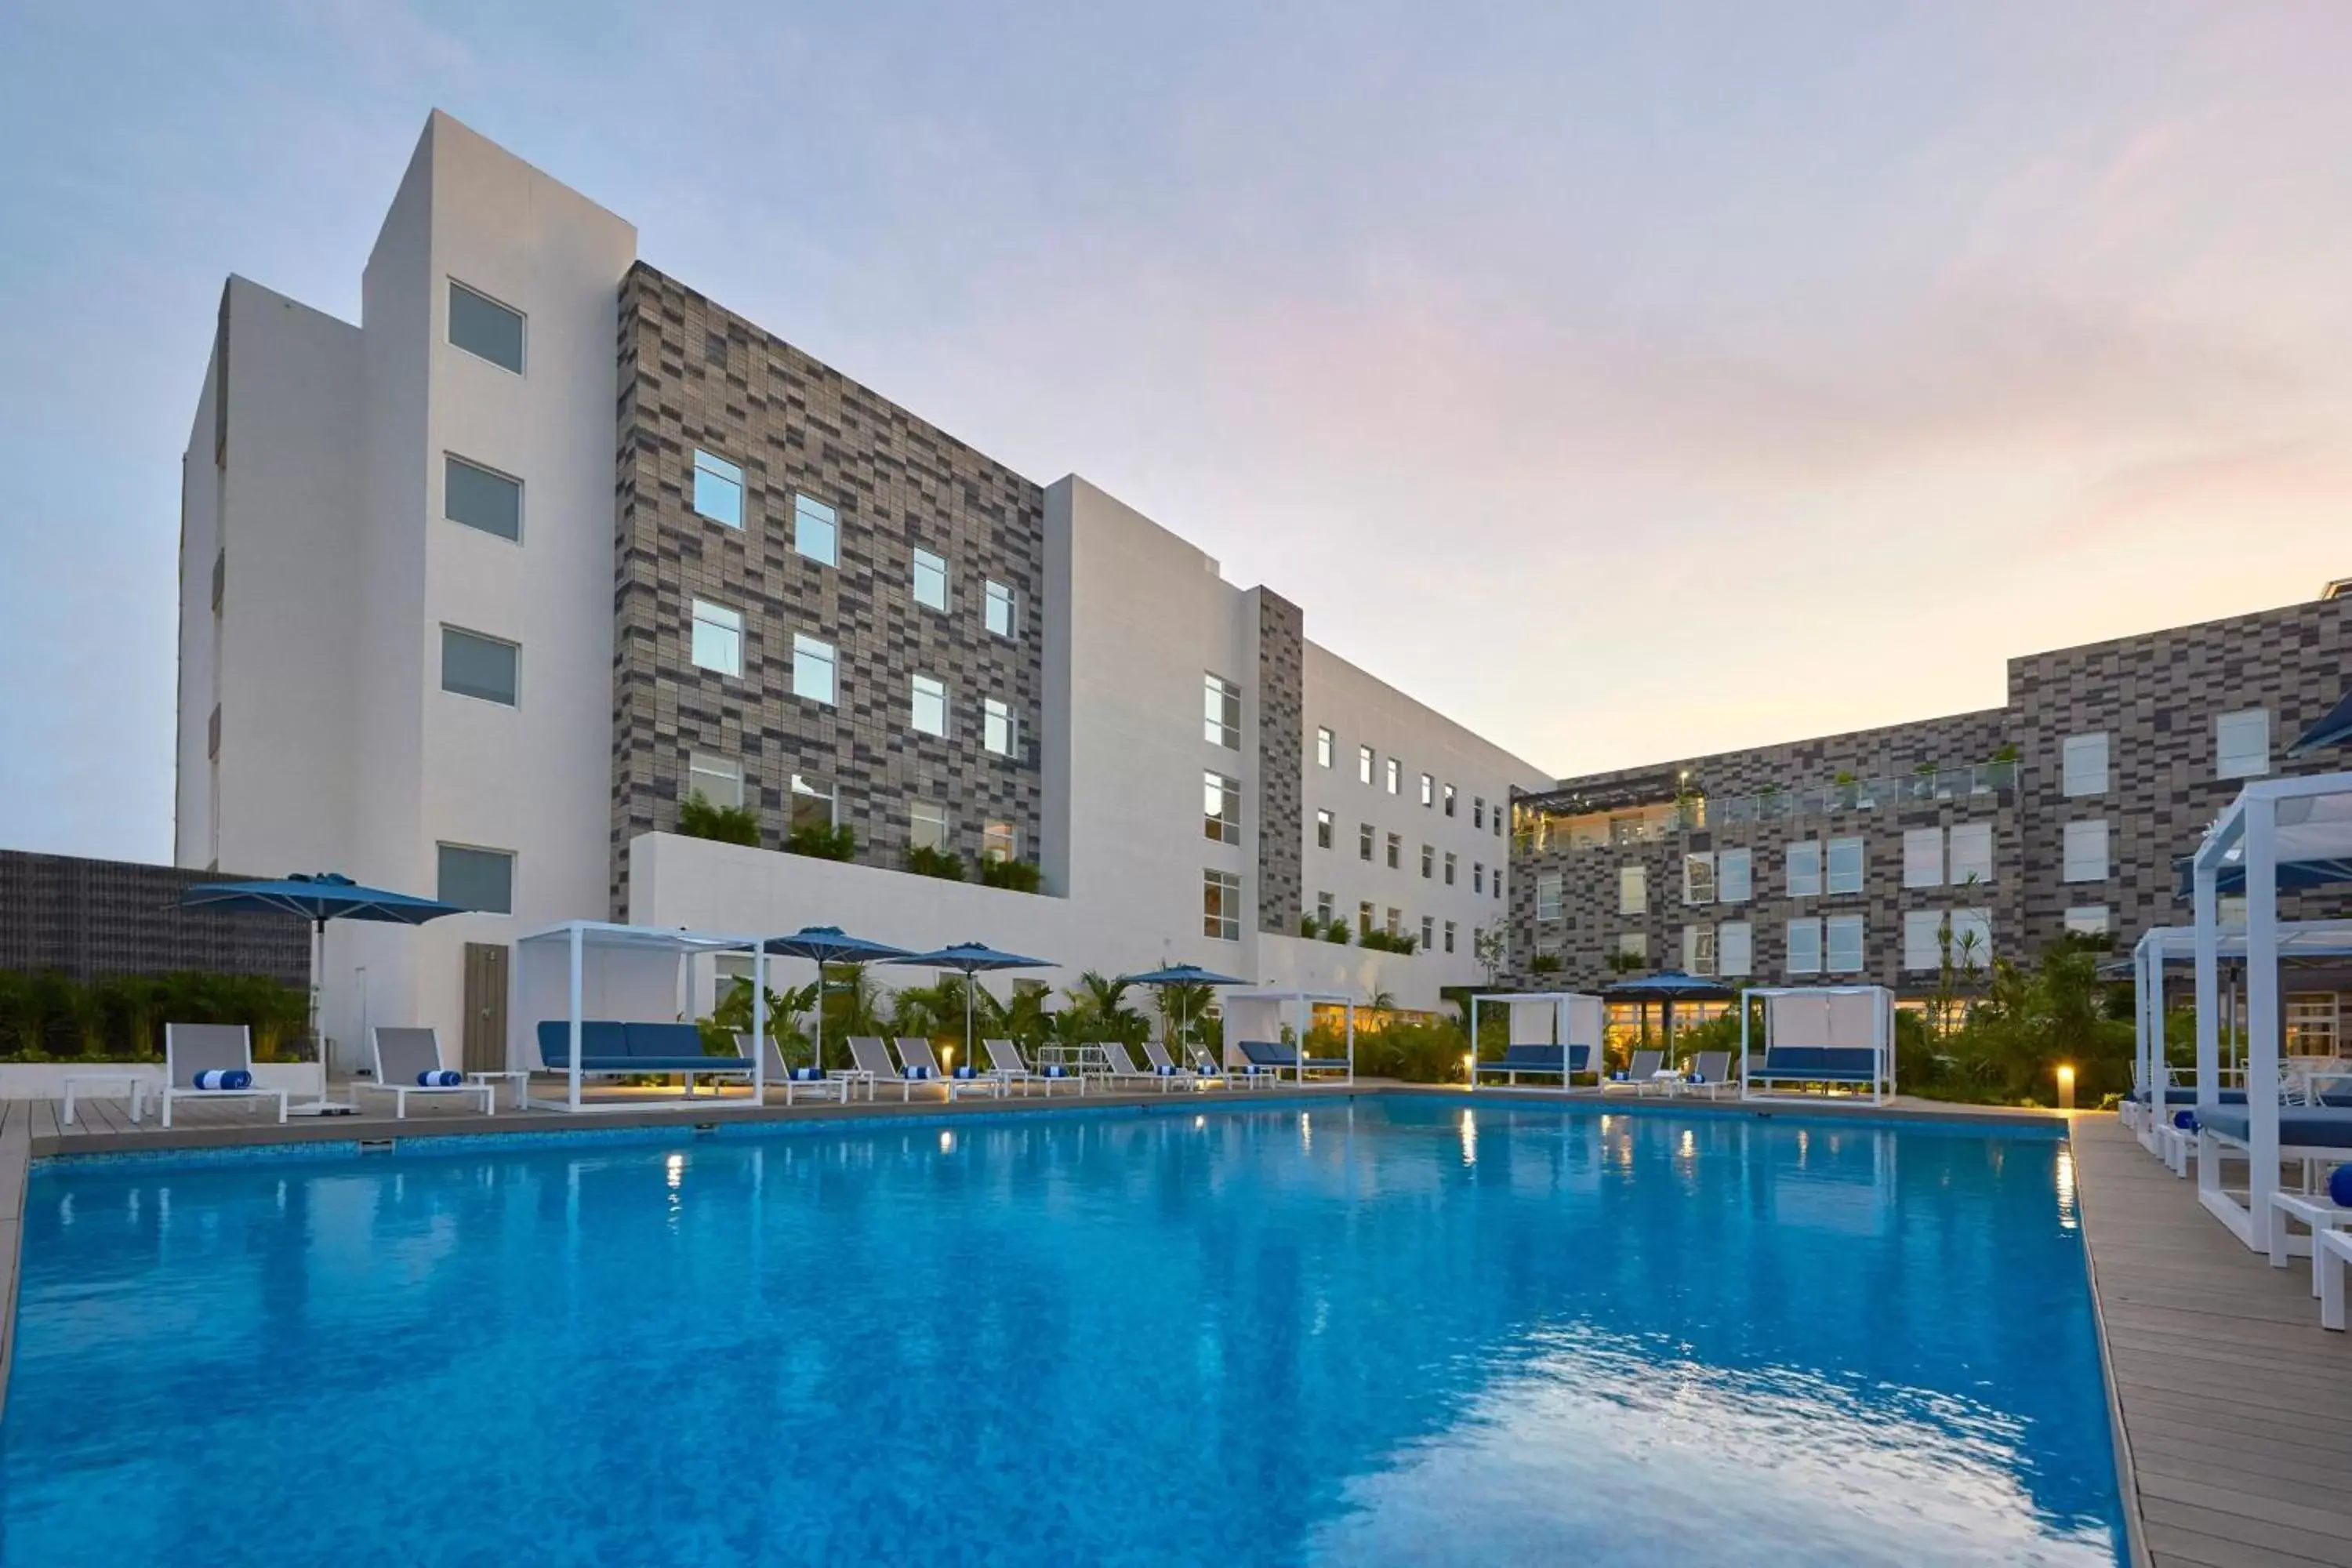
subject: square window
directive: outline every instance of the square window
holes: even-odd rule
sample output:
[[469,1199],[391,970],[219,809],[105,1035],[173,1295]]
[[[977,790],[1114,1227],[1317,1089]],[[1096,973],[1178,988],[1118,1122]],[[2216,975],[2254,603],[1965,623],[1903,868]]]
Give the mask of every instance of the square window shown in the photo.
[[2261,776],[2269,773],[2269,715],[2265,709],[2251,709],[2220,715],[2216,721],[2216,776],[2225,779]]
[[1448,886],[1454,886],[1456,879],[1457,856],[1453,852],[1445,852],[1443,858],[1444,883]]
[[949,705],[947,687],[941,679],[918,673],[911,678],[910,726],[919,732],[945,738],[949,731]]
[[1318,727],[1317,731],[1316,750],[1316,760],[1318,766],[1328,769],[1332,766],[1335,740],[1333,731],[1326,727]]
[[838,516],[835,508],[805,495],[794,494],[793,549],[802,556],[829,565],[838,565]]
[[1432,775],[1423,772],[1419,776],[1419,797],[1421,805],[1425,808],[1433,807],[1435,797],[1435,784]]
[[1447,784],[1442,786],[1442,803],[1444,815],[1450,818],[1455,816],[1456,793],[1454,784]]
[[1386,865],[1389,869],[1401,869],[1402,840],[1400,834],[1391,833],[1386,836]]
[[1647,912],[1645,868],[1639,865],[1624,865],[1619,868],[1619,912],[1622,915],[1640,915]]
[[1865,858],[1864,839],[1858,837],[1832,838],[1827,845],[1827,891],[1832,894],[1859,893],[1864,889]]
[[1829,916],[1824,921],[1826,951],[1825,969],[1832,973],[1853,973],[1861,972],[1864,966],[1864,917],[1856,914]]
[[2108,787],[2109,758],[2109,737],[2105,731],[2066,737],[2062,744],[2062,790],[2069,797],[2104,794]]
[[790,826],[792,830],[813,829],[830,830],[837,825],[837,788],[830,780],[795,773],[790,780]]
[[1238,942],[1240,938],[1240,878],[1235,874],[1209,868],[1203,872],[1203,934],[1216,940]]
[[1989,823],[1958,824],[1949,832],[1949,880],[1953,885],[1964,887],[1974,885],[1990,887],[1994,879],[1992,855],[1992,825]]
[[445,455],[444,516],[448,520],[511,542],[520,542],[522,482],[453,455]]
[[1334,820],[1332,812],[1326,809],[1318,809],[1316,816],[1316,844],[1318,848],[1328,849],[1334,847]]
[[2242,930],[2247,924],[2247,902],[2245,895],[2221,895],[2217,900],[2217,923],[2221,928]]
[[990,821],[983,824],[981,854],[982,860],[1011,861],[1018,858],[1020,847],[1019,829],[1008,822]]
[[1376,843],[1376,831],[1370,824],[1360,824],[1360,859],[1365,863],[1370,863],[1374,860]]
[[994,699],[984,699],[983,703],[983,749],[993,754],[1009,757],[1015,755],[1018,742],[1017,720],[1006,702]]
[[519,693],[519,647],[515,644],[445,626],[442,632],[442,688],[445,691],[511,707],[517,705]]
[[743,525],[743,475],[740,466],[697,448],[693,458],[693,510],[701,516],[739,531]]
[[908,840],[910,847],[947,852],[950,838],[950,825],[944,806],[932,801],[912,801],[908,808]]
[[1563,903],[1564,879],[1560,873],[1539,873],[1536,886],[1536,919],[1540,922],[1559,922],[1563,917]]
[[1965,974],[1980,974],[1990,969],[1993,954],[1990,910],[1981,908],[1955,910],[1950,916],[1951,938],[1951,961],[1957,970]]
[[1944,880],[1944,829],[1935,826],[1906,829],[1904,836],[1903,886],[1906,889],[1942,887]]
[[1368,785],[1373,783],[1375,754],[1373,749],[1368,745],[1360,745],[1358,755],[1358,772],[1360,783]]
[[1745,903],[1752,898],[1752,851],[1748,848],[1720,850],[1717,854],[1718,901],[1727,903]]
[[835,646],[800,633],[793,636],[793,692],[796,696],[828,705],[835,704],[837,659]]
[[[1241,787],[1238,781],[1213,771],[1204,771],[1202,786],[1204,835],[1208,839],[1237,845],[1240,841]],[[1324,822],[1318,822],[1318,833],[1324,830]]]
[[1394,796],[1400,793],[1401,776],[1401,766],[1399,761],[1392,756],[1385,760],[1385,781],[1387,793]]
[[1822,968],[1822,922],[1818,917],[1805,917],[1789,921],[1787,928],[1787,973],[1793,975],[1819,973]]
[[1713,853],[1693,853],[1685,855],[1683,869],[1683,902],[1686,905],[1711,904],[1717,900],[1717,865]]
[[697,599],[691,601],[691,660],[696,667],[730,677],[742,676],[744,620],[740,611]]
[[437,845],[436,895],[441,900],[471,910],[504,914],[512,913],[514,856],[511,852],[446,844]]
[[1456,930],[1455,921],[1446,920],[1444,923],[1444,951],[1450,954],[1455,951],[1455,939]]
[[1790,843],[1784,849],[1788,895],[1791,897],[1818,896],[1822,890],[1821,844],[1817,841],[1809,840]]
[[1617,940],[1617,951],[1622,956],[1642,963],[1647,963],[1647,934],[1641,932],[1625,932],[1620,934]]
[[1748,977],[1752,973],[1752,927],[1748,921],[1724,921],[1717,927],[1717,975],[1722,978]]
[[2108,825],[2105,820],[2067,822],[2063,829],[2062,879],[2066,882],[2104,881],[2108,874],[2109,860]]
[[1421,876],[1424,880],[1433,878],[1435,868],[1435,851],[1433,846],[1424,844],[1421,848],[1419,864]]
[[1205,674],[1204,679],[1204,709],[1203,737],[1210,742],[1232,750],[1239,751],[1241,733],[1241,701],[1239,689],[1233,683],[1213,674]]
[[447,302],[447,340],[454,346],[520,375],[524,372],[525,322],[524,315],[453,279],[449,281]]
[[744,784],[741,764],[738,760],[691,752],[688,761],[688,795],[698,795],[712,805],[731,809],[741,807],[744,800]]
[[2109,909],[2106,905],[2070,907],[2064,912],[2064,929],[2068,934],[2093,937],[2104,937],[2110,932]]
[[916,604],[940,611],[947,610],[949,605],[947,564],[942,557],[929,551],[917,548],[912,551],[912,592]]
[[992,580],[984,580],[984,619],[987,632],[1010,640],[1017,637],[1017,598],[1015,590],[1010,585]]

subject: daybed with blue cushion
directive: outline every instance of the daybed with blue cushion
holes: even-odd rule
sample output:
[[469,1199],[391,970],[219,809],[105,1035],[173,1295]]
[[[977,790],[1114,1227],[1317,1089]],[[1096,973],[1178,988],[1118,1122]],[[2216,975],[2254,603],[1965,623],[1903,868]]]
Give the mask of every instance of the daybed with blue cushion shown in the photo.
[[1521,1073],[1560,1078],[1562,1088],[1570,1087],[1574,1079],[1581,1076],[1599,1077],[1599,1068],[1592,1063],[1592,1048],[1585,1044],[1565,1047],[1556,1044],[1524,1044],[1507,1046],[1502,1057],[1493,1060],[1481,1059],[1474,1064],[1474,1079],[1501,1074],[1508,1083],[1516,1085]]
[[[690,1097],[696,1077],[751,1077],[755,1063],[742,1056],[712,1056],[705,1052],[698,1026],[681,1022],[645,1023],[599,1020],[582,1022],[579,1069],[583,1076],[680,1076]],[[572,1068],[570,1023],[562,1020],[543,1020],[537,1025],[537,1041],[543,1066],[550,1073],[569,1074]]]
[[1352,1078],[1351,1063],[1346,1058],[1301,1058],[1296,1047],[1277,1042],[1242,1040],[1237,1045],[1245,1058],[1244,1076],[1264,1074],[1277,1078],[1286,1070],[1302,1083],[1309,1073],[1336,1073]]
[[1761,998],[1765,1004],[1766,1035],[1760,1055],[1748,1048],[1743,1058],[1742,1099],[1769,1097],[1783,1089],[1868,1094],[1874,1105],[1894,1092],[1893,996],[1885,988],[1867,985],[1829,985],[1814,987],[1758,988],[1741,994],[1742,1047],[1748,1044],[1748,998]]

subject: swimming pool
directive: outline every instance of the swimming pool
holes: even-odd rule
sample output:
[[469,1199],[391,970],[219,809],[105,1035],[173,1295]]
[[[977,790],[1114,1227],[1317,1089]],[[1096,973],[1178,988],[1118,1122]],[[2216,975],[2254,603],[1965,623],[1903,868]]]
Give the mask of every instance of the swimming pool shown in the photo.
[[27,1193],[18,1343],[0,1446],[0,1564],[716,1564],[848,1561],[1130,1563],[2116,1563],[2122,1538],[2114,1463],[2065,1145],[2053,1136],[1532,1104],[1466,1102],[1390,1097],[1228,1110],[1044,1115],[645,1142],[413,1141],[393,1155],[58,1163],[36,1169]]

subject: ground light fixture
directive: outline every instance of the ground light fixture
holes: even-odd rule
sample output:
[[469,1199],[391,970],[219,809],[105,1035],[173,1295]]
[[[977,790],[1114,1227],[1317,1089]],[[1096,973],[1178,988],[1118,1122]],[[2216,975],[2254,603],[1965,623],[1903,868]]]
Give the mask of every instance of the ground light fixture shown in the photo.
[[1475,1086],[1475,1066],[1476,1058],[1475,1051],[1465,1053],[1463,1060],[1465,1076],[1465,1079],[1474,1090]]
[[2075,1104],[2075,1068],[2071,1063],[2060,1063],[2056,1068],[2058,1108],[2063,1111],[2074,1111]]

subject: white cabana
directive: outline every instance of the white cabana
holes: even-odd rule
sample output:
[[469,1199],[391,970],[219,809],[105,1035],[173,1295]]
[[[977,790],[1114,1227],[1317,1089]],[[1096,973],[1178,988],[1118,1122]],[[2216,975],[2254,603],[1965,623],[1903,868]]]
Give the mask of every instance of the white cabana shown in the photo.
[[[2279,978],[2282,930],[2277,909],[2278,892],[2352,882],[2352,772],[2249,783],[2208,832],[2191,860],[2196,1002],[2198,1180],[2200,1202],[2252,1249],[2267,1252],[2282,1155],[2341,1159],[2352,1157],[2352,1112],[2314,1106],[2296,1110],[2296,1142],[2283,1149],[2281,1134],[2282,1010]],[[2246,1102],[2242,1115],[2224,1111],[2220,1100],[2220,973],[2224,939],[2218,918],[2223,892],[2242,892],[2245,901]],[[2242,1153],[2249,1167],[2243,1204],[2221,1185],[2223,1148]]]
[[[528,932],[518,941],[508,1061],[512,1068],[564,1072],[568,1092],[562,1100],[530,1100],[532,1105],[574,1111],[600,1109],[582,1100],[584,1077],[620,1074],[684,1077],[689,1099],[695,1076],[741,1076],[751,1081],[754,1103],[764,1101],[766,1050],[756,1050],[748,1061],[694,1057],[685,1052],[681,1020],[692,1018],[698,990],[692,966],[697,960],[726,953],[747,954],[752,963],[753,1039],[766,1035],[766,954],[759,939],[662,928],[575,920]],[[676,1048],[649,1031],[657,1029],[676,1037]],[[642,1108],[641,1099],[605,1108]]]
[[[1309,1072],[1344,1072],[1347,1084],[1354,1081],[1356,998],[1344,994],[1278,989],[1226,990],[1222,1000],[1225,1068],[1242,1074],[1291,1071],[1302,1084]],[[1306,1052],[1316,1006],[1332,1005],[1345,1008],[1345,1058],[1311,1059]],[[1292,1043],[1285,1045],[1281,1032],[1286,1023],[1293,1030]]]
[[1476,1061],[1471,1078],[1472,1088],[1481,1074],[1501,1074],[1515,1086],[1520,1072],[1559,1077],[1562,1089],[1570,1088],[1574,1077],[1587,1073],[1600,1076],[1607,1005],[1601,996],[1579,993],[1474,994],[1469,1004],[1470,1043],[1475,1057],[1479,1040],[1480,1008],[1499,1005],[1507,1007],[1508,1035],[1505,1058],[1495,1062]]
[[[1874,1106],[1895,1094],[1894,993],[1883,985],[1849,985],[1753,988],[1741,992],[1741,1099],[1776,1098],[1775,1083],[1868,1090]],[[1751,1035],[1752,1001],[1763,1002],[1765,1023],[1760,1062]]]

